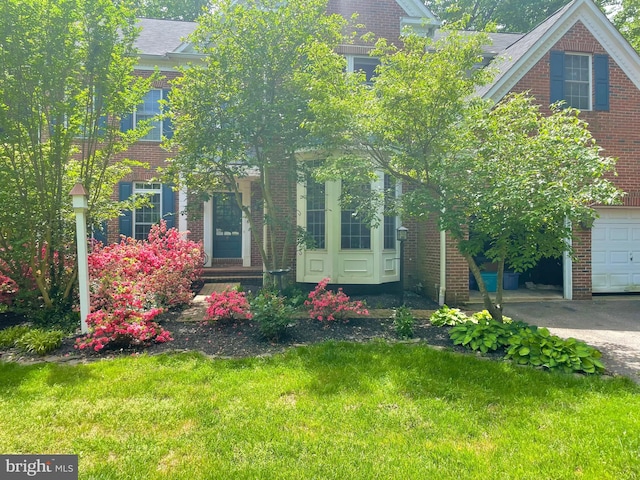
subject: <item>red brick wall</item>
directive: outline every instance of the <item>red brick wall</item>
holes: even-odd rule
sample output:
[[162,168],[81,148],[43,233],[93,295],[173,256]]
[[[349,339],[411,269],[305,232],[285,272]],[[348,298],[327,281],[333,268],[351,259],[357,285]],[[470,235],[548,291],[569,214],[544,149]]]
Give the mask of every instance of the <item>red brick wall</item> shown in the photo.
[[[329,0],[328,5],[328,13],[337,13],[350,20],[352,13],[358,12],[358,17],[355,23],[364,24],[365,28],[358,31],[359,35],[368,32],[373,32],[376,38],[386,38],[391,43],[399,44],[398,39],[400,35],[400,20],[407,15],[395,0],[383,0],[379,1],[363,0]],[[372,45],[375,41],[366,43],[359,39],[355,39],[355,44],[360,45]]]
[[[581,113],[581,118],[588,122],[590,130],[599,145],[604,149],[603,154],[618,158],[616,169],[619,176],[609,176],[620,188],[627,192],[624,202],[626,206],[640,206],[640,114],[640,92],[611,57],[609,57],[610,89],[610,111],[585,111]],[[577,257],[573,264],[573,299],[591,298],[592,279],[591,274],[591,231],[580,231],[574,246]],[[541,105],[548,105],[550,100],[549,63],[549,52],[518,82],[513,91],[519,92],[529,90]],[[579,21],[567,33],[564,37],[553,46],[552,50],[580,53],[599,54],[607,53],[602,46]]]

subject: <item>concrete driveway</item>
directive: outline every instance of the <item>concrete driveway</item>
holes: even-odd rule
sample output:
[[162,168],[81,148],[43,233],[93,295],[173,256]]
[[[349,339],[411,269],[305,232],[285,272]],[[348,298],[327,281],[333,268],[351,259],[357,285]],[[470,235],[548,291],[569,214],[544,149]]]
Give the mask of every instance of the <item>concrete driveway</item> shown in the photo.
[[540,302],[504,303],[504,314],[518,320],[549,328],[550,332],[563,338],[574,337],[598,348],[602,353],[605,366],[614,373],[626,376],[640,384],[640,296],[606,296],[587,301],[568,301],[564,300]]

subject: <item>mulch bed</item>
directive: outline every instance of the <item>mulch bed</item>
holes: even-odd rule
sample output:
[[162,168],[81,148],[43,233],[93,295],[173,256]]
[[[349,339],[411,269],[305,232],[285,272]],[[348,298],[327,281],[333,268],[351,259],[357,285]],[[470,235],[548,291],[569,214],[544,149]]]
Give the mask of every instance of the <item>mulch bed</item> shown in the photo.
[[[204,322],[205,304],[194,304],[185,310],[168,312],[157,318],[160,325],[171,333],[174,341],[142,347],[105,350],[99,353],[74,348],[75,338],[65,338],[60,348],[43,357],[27,354],[14,348],[0,351],[0,360],[31,363],[40,361],[82,363],[101,359],[142,354],[152,355],[169,352],[197,351],[213,357],[228,358],[240,358],[270,355],[282,352],[291,347],[316,344],[327,341],[367,342],[377,339],[389,341],[399,341],[390,317],[390,310],[399,303],[396,295],[377,295],[373,296],[352,296],[353,299],[365,300],[371,311],[371,316],[327,323],[307,318],[300,318],[288,330],[285,336],[277,343],[267,341],[261,336],[255,323],[247,320],[234,321]],[[416,295],[405,296],[405,304],[413,309],[417,318],[414,338],[410,340],[462,352],[469,352],[461,347],[454,347],[449,339],[447,328],[431,326],[428,320],[430,313],[439,307],[434,303]],[[23,318],[9,314],[0,314],[0,329],[25,322]]]

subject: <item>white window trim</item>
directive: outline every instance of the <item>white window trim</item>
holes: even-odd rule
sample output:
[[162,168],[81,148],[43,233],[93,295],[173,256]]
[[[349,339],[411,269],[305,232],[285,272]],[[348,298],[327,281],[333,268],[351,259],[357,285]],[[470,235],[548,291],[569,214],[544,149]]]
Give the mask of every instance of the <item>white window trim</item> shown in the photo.
[[[574,52],[565,52],[565,63],[568,56],[580,56],[588,58],[588,108],[581,108],[580,111],[593,111],[594,82],[593,75],[593,57],[590,53]],[[566,86],[571,81],[564,77],[565,89],[565,100],[567,96],[566,93]]]

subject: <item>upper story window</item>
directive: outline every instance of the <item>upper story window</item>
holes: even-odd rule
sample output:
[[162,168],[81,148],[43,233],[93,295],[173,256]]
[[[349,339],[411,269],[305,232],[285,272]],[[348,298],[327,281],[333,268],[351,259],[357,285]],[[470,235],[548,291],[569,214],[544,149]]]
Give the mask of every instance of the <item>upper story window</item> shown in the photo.
[[568,105],[583,110],[591,110],[591,57],[587,55],[577,54],[565,54],[564,68],[565,84],[564,88],[565,92],[564,96]]
[[353,72],[361,72],[365,74],[367,84],[370,84],[372,80],[376,75],[375,71],[378,65],[380,65],[380,61],[378,58],[366,56],[351,56],[347,58],[348,67],[348,71]]
[[126,131],[137,127],[141,121],[148,122],[152,129],[140,140],[153,141],[161,141],[163,136],[169,138],[172,136],[172,126],[170,118],[161,118],[163,112],[161,101],[168,99],[169,90],[156,89],[152,89],[144,96],[143,100],[133,113],[124,117],[121,122],[121,130]]
[[550,56],[550,98],[551,104],[562,100],[568,106],[584,110],[590,110],[609,111],[609,57],[605,55],[593,55],[578,53],[569,53],[561,51],[551,51]]

